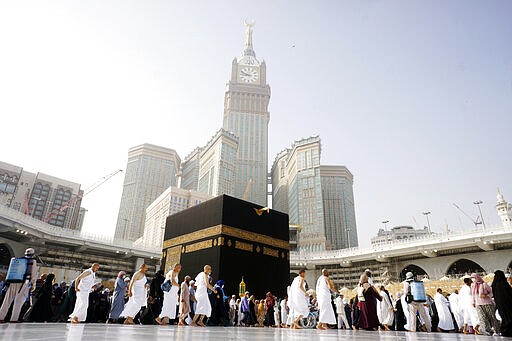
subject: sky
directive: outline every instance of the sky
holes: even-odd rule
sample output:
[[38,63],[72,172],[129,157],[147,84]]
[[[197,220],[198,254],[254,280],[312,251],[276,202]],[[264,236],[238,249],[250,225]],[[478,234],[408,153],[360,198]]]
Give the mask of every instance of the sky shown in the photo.
[[[145,142],[175,149],[182,159],[197,146],[204,145],[221,126],[225,86],[229,78],[232,59],[242,53],[245,37],[243,19],[255,19],[253,39],[256,57],[267,62],[267,80],[271,88],[269,136],[269,170],[277,153],[299,139],[318,134],[322,140],[321,164],[346,165],[354,175],[355,210],[360,245],[365,246],[387,219],[388,226],[409,225],[421,228],[427,224],[422,212],[428,211],[433,232],[472,229],[473,223],[453,206],[454,202],[475,219],[479,212],[473,201],[482,200],[482,213],[488,228],[499,223],[495,209],[497,188],[512,202],[512,166],[510,130],[512,126],[512,7],[511,1],[169,1],[13,1],[1,0],[0,5],[0,160],[34,172],[41,172],[82,184],[83,189],[117,169],[126,169],[128,148]],[[113,236],[118,212],[124,175],[117,175],[83,198],[83,206],[88,209],[83,231]]]

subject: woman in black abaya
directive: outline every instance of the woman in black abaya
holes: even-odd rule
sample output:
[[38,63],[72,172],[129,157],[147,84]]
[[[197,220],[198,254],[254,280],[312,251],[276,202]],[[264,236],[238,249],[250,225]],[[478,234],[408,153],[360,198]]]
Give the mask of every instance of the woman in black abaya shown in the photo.
[[36,300],[33,306],[30,314],[29,321],[34,322],[48,322],[52,321],[53,314],[51,308],[51,300],[53,289],[53,282],[55,275],[51,273],[47,275],[44,283],[37,293],[36,296]]
[[495,272],[494,279],[492,283],[492,291],[497,309],[502,320],[501,323],[501,335],[503,336],[512,337],[512,287],[508,283],[505,276],[504,271],[499,270]]

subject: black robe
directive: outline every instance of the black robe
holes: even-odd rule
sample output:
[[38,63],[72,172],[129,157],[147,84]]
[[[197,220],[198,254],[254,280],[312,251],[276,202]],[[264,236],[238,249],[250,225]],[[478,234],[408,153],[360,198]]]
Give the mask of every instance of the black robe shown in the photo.
[[151,281],[149,294],[150,298],[148,301],[154,318],[158,317],[161,312],[163,304],[164,294],[161,288],[161,284],[165,281],[165,277],[163,271],[159,270],[156,274],[154,279]]
[[258,323],[257,319],[255,302],[253,300],[249,300],[249,312],[248,317],[247,324],[252,326],[257,324]]
[[492,289],[495,303],[502,320],[501,325],[501,332],[502,336],[511,337],[512,335],[512,287],[508,283],[506,279],[505,275],[502,270],[495,271],[495,276],[492,285]]
[[50,322],[53,318],[53,314],[51,308],[51,301],[53,290],[53,284],[54,274],[48,274],[47,278],[39,289],[36,295],[36,300],[34,304],[30,313],[29,321],[34,322]]
[[398,299],[395,303],[396,307],[395,322],[395,330],[398,331],[405,331],[405,324],[407,324],[406,316],[405,316],[401,300],[402,299]]
[[212,293],[210,297],[212,298],[211,303],[212,310],[210,318],[208,320],[208,326],[227,326],[229,321],[224,298],[224,292],[222,288],[217,285],[213,288],[217,291],[217,294]]

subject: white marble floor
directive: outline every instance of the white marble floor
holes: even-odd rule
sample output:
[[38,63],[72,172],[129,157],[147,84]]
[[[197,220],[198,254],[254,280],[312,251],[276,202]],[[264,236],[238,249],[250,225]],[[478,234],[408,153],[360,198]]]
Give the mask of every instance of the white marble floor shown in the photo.
[[338,340],[351,341],[376,340],[405,340],[409,341],[440,340],[507,340],[507,338],[478,336],[458,334],[390,332],[377,332],[334,330],[298,330],[259,328],[209,327],[203,328],[168,326],[144,326],[140,325],[130,326],[107,324],[88,324],[74,325],[59,323],[22,323],[18,324],[0,324],[0,341],[18,340],[31,341],[39,340],[52,341],[77,341],[81,340],[94,341],[105,340],[114,341],[118,340],[127,341],[165,340],[188,341],[195,340],[199,341],[208,340],[230,341],[235,340],[254,341],[309,341],[313,340],[330,341]]

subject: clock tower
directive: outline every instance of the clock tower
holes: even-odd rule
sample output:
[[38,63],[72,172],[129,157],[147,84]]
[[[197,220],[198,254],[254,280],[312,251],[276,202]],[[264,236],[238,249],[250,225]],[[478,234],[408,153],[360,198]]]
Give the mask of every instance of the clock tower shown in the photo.
[[267,207],[268,136],[268,126],[270,115],[268,108],[270,97],[270,88],[266,81],[266,65],[264,61],[259,62],[253,49],[252,39],[254,23],[245,21],[246,29],[246,36],[245,47],[241,56],[234,58],[232,65],[231,78],[226,86],[223,120],[223,128],[238,136],[239,141],[236,164],[238,169],[235,181],[235,196]]

